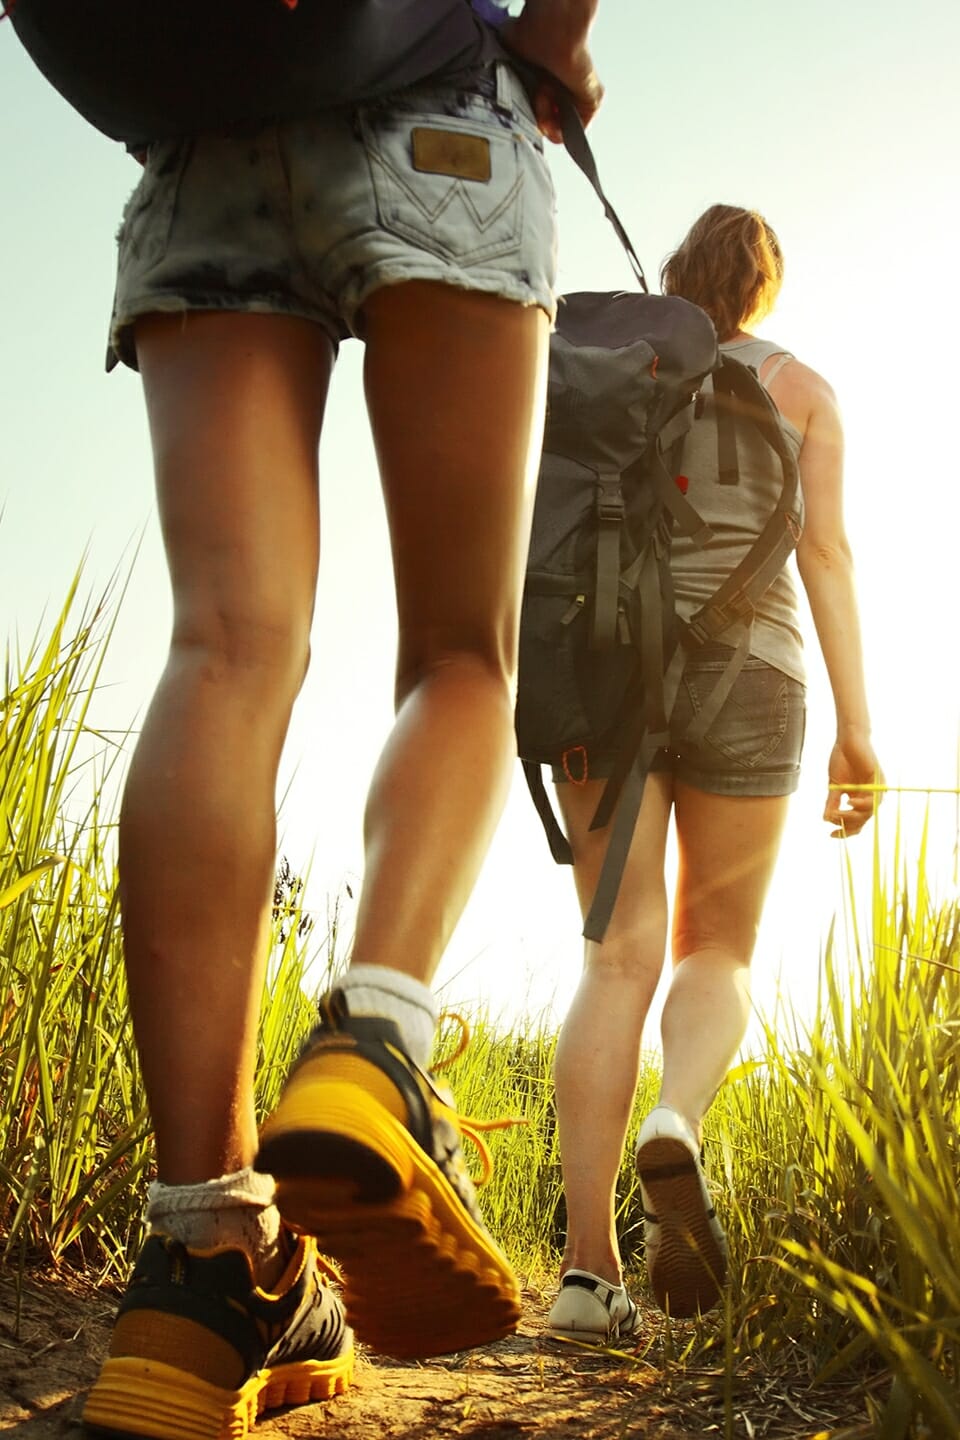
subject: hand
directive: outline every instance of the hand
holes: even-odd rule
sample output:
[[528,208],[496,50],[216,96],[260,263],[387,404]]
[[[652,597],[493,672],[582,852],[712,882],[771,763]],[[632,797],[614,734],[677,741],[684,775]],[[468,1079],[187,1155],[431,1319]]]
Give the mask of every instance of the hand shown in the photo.
[[557,11],[529,1],[520,16],[501,27],[499,35],[506,48],[547,74],[543,75],[533,98],[534,111],[540,131],[554,143],[562,143],[558,98],[562,90],[566,90],[572,97],[584,126],[588,125],[600,106],[604,93],[587,47],[588,24],[581,14],[573,23],[565,26]]
[[839,827],[831,831],[831,839],[857,834],[874,814],[882,796],[882,790],[844,790],[844,785],[883,785],[884,776],[874,751],[868,739],[855,738],[836,742],[831,753],[828,769],[830,786],[823,814],[825,822]]

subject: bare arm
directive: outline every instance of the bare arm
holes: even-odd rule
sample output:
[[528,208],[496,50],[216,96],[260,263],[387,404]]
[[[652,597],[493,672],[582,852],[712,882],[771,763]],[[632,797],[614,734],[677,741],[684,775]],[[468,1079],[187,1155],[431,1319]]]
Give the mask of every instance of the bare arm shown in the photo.
[[854,790],[845,796],[842,785],[882,783],[882,773],[872,745],[852,555],[844,524],[842,496],[843,434],[839,410],[832,389],[817,373],[794,361],[778,374],[770,389],[782,412],[803,430],[804,438],[800,454],[800,473],[805,506],[805,527],[797,552],[798,568],[808,599],[834,699],[837,731],[829,763],[830,787],[825,807],[823,818],[836,827],[833,836],[857,834],[876,810],[880,792]]
[[[521,58],[550,73],[572,94],[583,123],[588,124],[599,107],[603,96],[603,88],[595,71],[588,47],[589,34],[600,0],[527,0],[522,15],[501,27],[500,36],[506,46]],[[556,92],[545,80],[534,100],[537,121],[543,133],[556,144],[562,142],[556,103]]]

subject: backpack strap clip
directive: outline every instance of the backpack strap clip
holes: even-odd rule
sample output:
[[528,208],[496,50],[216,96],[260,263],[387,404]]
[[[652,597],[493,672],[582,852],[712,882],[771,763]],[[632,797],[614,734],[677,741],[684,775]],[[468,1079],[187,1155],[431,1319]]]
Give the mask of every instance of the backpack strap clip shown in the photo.
[[690,618],[686,625],[686,636],[693,645],[698,647],[716,639],[738,620],[752,621],[754,614],[754,607],[747,595],[742,593],[731,597],[723,604],[705,607]]
[[604,523],[614,523],[618,525],[624,519],[625,509],[619,475],[611,477],[601,476],[598,483],[597,511],[599,519]]
[[620,474],[598,474],[596,503],[598,523],[593,619],[590,644],[593,649],[606,650],[616,645],[618,638],[618,617],[620,578],[620,539],[625,513]]

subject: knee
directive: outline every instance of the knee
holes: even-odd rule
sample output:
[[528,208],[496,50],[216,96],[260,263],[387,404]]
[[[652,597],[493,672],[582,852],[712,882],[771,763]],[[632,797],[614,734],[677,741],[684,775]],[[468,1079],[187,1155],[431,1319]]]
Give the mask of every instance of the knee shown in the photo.
[[758,931],[758,924],[725,924],[711,921],[710,917],[687,918],[681,915],[675,921],[673,936],[673,957],[675,965],[694,955],[713,959],[718,963],[732,964],[736,966],[750,967]]
[[656,987],[663,967],[666,935],[666,914],[658,914],[650,911],[630,925],[617,927],[613,923],[602,942],[586,942],[585,965],[595,977],[609,981],[620,987],[635,987],[652,992]]
[[410,635],[400,634],[396,681],[396,699],[398,707],[406,697],[423,684],[434,680],[489,694],[502,702],[512,715],[515,698],[516,663],[514,651],[497,643],[494,637],[480,631],[467,629],[451,632]]
[[170,650],[174,659],[194,667],[201,682],[218,688],[254,692],[258,702],[268,708],[272,704],[292,705],[305,677],[310,658],[309,625],[307,619],[295,621],[251,610],[217,608],[203,613],[192,611],[176,618]]

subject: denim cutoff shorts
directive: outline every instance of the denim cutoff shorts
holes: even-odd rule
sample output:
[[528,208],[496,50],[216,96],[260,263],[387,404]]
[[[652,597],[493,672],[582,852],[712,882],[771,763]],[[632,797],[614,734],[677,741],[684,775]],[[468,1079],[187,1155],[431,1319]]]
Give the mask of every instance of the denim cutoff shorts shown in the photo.
[[[805,685],[754,656],[748,657],[729,695],[703,740],[697,744],[684,743],[682,736],[699,713],[729,661],[732,651],[715,643],[693,653],[688,660],[671,721],[672,745],[656,755],[650,771],[671,774],[678,780],[704,792],[722,795],[760,797],[789,795],[798,787],[806,720]],[[613,769],[614,755],[591,756],[589,774],[591,779],[606,779]],[[556,766],[552,777],[560,784],[569,778]]]
[[155,312],[236,311],[294,315],[322,324],[333,340],[363,333],[363,303],[376,288],[405,281],[432,281],[493,295],[555,314],[556,241],[554,192],[541,137],[524,87],[507,63],[495,61],[458,85],[433,81],[385,99],[325,112],[301,121],[232,129],[151,145],[140,181],[126,205],[118,236],[118,275],[110,335],[109,370],[120,360],[135,368],[134,321]]

